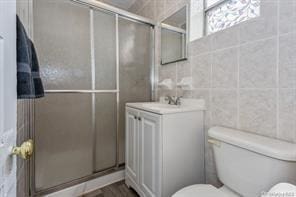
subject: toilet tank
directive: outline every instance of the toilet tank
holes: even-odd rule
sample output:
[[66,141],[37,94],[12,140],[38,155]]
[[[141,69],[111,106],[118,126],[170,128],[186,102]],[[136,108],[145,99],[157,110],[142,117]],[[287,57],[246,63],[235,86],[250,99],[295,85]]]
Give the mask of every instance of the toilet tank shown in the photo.
[[213,146],[215,160],[218,177],[223,184],[232,190],[245,197],[256,197],[266,192],[274,185],[281,182],[287,182],[296,185],[296,144],[286,142],[241,131],[222,127],[215,127],[210,129],[208,133],[209,137],[209,141]]

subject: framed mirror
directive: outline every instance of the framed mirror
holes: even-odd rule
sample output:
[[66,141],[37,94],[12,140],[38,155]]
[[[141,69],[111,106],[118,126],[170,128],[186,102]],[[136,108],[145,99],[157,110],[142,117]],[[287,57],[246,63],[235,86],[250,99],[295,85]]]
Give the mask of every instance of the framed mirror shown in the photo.
[[184,60],[188,59],[187,58],[188,48],[188,35],[189,37],[188,30],[188,5],[187,5],[182,8],[161,22],[161,64],[163,65]]

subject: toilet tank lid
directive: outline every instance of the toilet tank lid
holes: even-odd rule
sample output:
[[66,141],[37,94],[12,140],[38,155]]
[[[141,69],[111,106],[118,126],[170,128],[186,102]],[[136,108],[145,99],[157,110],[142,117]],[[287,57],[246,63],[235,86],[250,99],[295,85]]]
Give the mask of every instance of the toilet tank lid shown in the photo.
[[290,161],[296,161],[296,144],[291,143],[280,140],[275,139],[254,134],[242,131],[236,129],[232,129],[223,127],[212,127],[208,132],[208,136],[214,139],[246,149],[264,155],[281,160]]

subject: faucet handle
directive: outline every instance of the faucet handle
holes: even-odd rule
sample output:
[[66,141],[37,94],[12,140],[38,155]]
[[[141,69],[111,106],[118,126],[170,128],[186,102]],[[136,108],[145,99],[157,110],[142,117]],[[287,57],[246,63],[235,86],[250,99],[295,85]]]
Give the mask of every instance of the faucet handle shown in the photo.
[[176,105],[181,105],[181,100],[183,97],[184,96],[180,96],[176,98]]

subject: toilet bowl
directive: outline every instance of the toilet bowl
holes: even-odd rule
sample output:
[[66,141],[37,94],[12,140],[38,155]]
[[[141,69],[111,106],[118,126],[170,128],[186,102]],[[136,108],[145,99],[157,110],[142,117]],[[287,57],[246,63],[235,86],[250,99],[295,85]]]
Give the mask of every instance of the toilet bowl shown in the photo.
[[[172,196],[175,197],[196,197],[197,195],[203,197],[240,197],[239,195],[234,193],[230,190],[224,186],[218,189],[211,185],[196,184],[198,185],[193,185],[185,188],[179,191]],[[265,197],[284,196],[296,196],[296,186],[293,185],[288,183],[279,183],[273,187],[267,192],[262,192],[262,193],[261,197]]]
[[240,197],[239,195],[232,192],[232,191],[225,187],[224,186],[220,188],[219,189],[211,185],[207,184],[196,184],[198,185],[193,185],[185,188],[179,191],[172,196],[173,197],[198,197],[196,196],[205,197]]
[[268,197],[283,196],[281,197],[290,196],[296,196],[296,186],[288,183],[279,183],[273,187],[267,192],[266,193],[264,192],[262,196],[263,197]]
[[[296,144],[290,143],[245,132],[233,129],[219,127],[215,127],[210,129],[208,133],[209,141],[213,147],[214,155],[218,178],[225,185],[219,189],[211,185],[207,185],[199,184],[186,187],[175,193],[172,197],[195,197],[199,196],[204,197],[237,197],[241,196],[248,197],[263,196],[269,193],[270,188],[276,184],[282,182],[287,182],[296,185]],[[274,188],[286,188],[287,186],[280,185]]]

